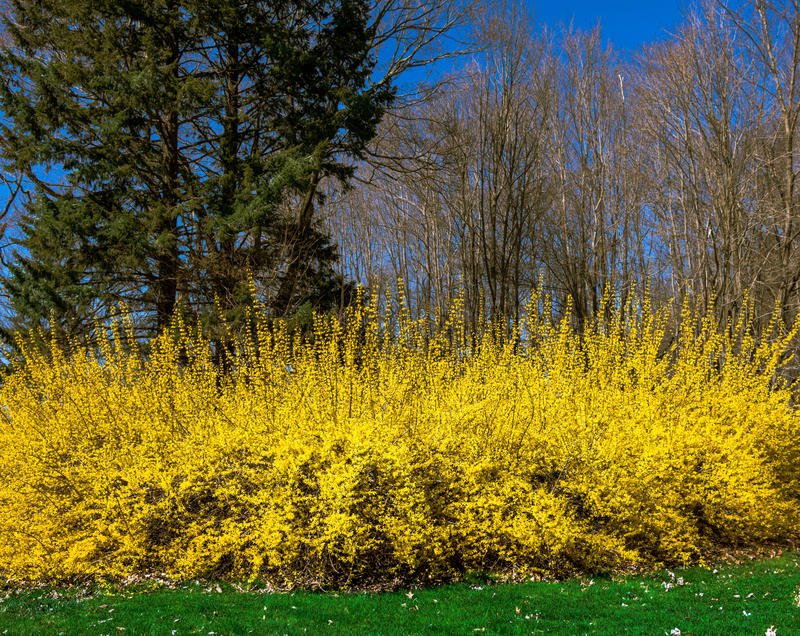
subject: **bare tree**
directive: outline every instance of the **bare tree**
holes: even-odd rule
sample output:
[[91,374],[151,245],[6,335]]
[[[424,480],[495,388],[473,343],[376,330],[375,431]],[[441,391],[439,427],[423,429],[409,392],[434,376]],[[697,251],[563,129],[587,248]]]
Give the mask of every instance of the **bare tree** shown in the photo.
[[[368,49],[379,63],[369,83],[376,88],[391,85],[397,86],[405,73],[415,69],[431,69],[438,62],[464,54],[470,47],[468,39],[459,38],[458,32],[468,25],[479,0],[373,0],[370,27],[375,33]],[[321,178],[311,178],[309,187],[288,226],[297,238],[313,234],[313,229],[321,220],[317,208],[321,193],[335,189],[335,184],[327,183]],[[305,243],[296,241],[286,255],[287,267],[277,293],[274,308],[282,314],[286,311],[294,283],[304,266]],[[400,112],[423,100],[432,89],[424,89],[418,82],[413,89],[398,91],[393,112]],[[380,155],[371,157],[379,163]]]
[[[487,14],[478,24],[484,54],[474,61],[467,69],[414,107],[388,118],[373,154],[383,160],[364,166],[361,172],[367,184],[348,204],[363,208],[361,214],[350,209],[350,215],[366,220],[358,232],[339,232],[341,246],[357,234],[359,256],[351,257],[351,262],[375,262],[374,246],[383,254],[383,279],[403,278],[414,295],[413,309],[418,313],[445,307],[462,286],[469,318],[474,324],[481,315],[512,319],[519,315],[522,301],[537,278],[540,221],[548,204],[548,184],[545,176],[547,129],[554,88],[552,54],[548,37],[535,35],[533,26],[518,6],[503,13]],[[360,255],[365,248],[374,252],[369,258]]]
[[767,234],[765,259],[769,265],[761,278],[782,310],[784,321],[790,321],[798,312],[800,273],[800,1],[768,2],[764,0],[751,0],[735,11],[720,5],[730,20],[741,41],[742,56],[750,63],[742,69],[741,81],[747,85],[749,95],[758,96],[761,108],[756,138],[759,167],[754,183],[759,210],[759,219]]
[[551,118],[553,203],[549,211],[545,243],[547,250],[544,260],[550,285],[558,299],[571,301],[578,330],[598,310],[605,286],[610,286],[623,295],[633,286],[641,284],[647,276],[652,240],[644,206],[643,151],[638,127],[632,124],[636,110],[630,103],[635,94],[625,83],[630,73],[619,61],[611,48],[603,45],[600,29],[596,28],[588,33],[564,30],[561,40],[561,56],[558,62],[558,107],[553,109]]
[[660,222],[665,253],[659,264],[671,283],[672,295],[682,298],[686,293],[703,305],[715,300],[720,325],[737,318],[745,291],[750,292],[764,321],[771,313],[776,299],[788,311],[797,284],[796,257],[791,247],[796,244],[796,209],[784,204],[795,186],[789,182],[785,154],[785,126],[780,125],[780,100],[773,100],[768,84],[769,66],[743,46],[736,15],[709,2],[689,17],[672,42],[649,48],[642,59],[642,122],[653,153],[650,164],[654,189],[650,205]]
[[601,44],[600,33],[565,33],[558,50],[550,34],[538,30],[519,10],[512,7],[503,12],[486,16],[480,26],[485,52],[449,86],[400,116],[388,117],[373,154],[385,160],[378,168],[374,162],[361,168],[364,185],[341,202],[347,212],[331,215],[331,230],[336,233],[351,272],[358,273],[369,267],[369,283],[384,286],[400,276],[408,283],[418,312],[444,306],[463,287],[468,319],[474,328],[481,316],[512,321],[519,316],[521,304],[541,276],[561,308],[571,298],[580,324],[598,308],[604,285],[611,284],[620,292],[644,281],[655,249],[651,221],[646,208],[646,150],[641,142],[637,106],[626,86],[627,69]]
[[[550,189],[546,177],[547,128],[554,103],[554,84],[550,39],[542,33],[537,38],[532,25],[518,8],[503,18],[493,17],[482,27],[490,46],[483,67],[476,68],[459,97],[451,100],[446,126],[447,152],[452,172],[447,202],[457,222],[459,253],[465,284],[466,299],[469,306],[486,312],[492,320],[513,319],[519,315],[523,298],[537,279],[541,245],[539,238],[541,220],[549,203]],[[486,307],[480,307],[482,296]]]
[[458,286],[454,254],[455,250],[453,220],[448,217],[443,194],[445,175],[440,139],[435,129],[439,124],[441,100],[421,101],[401,113],[392,113],[385,120],[371,160],[361,165],[357,174],[360,186],[349,191],[328,193],[328,203],[322,211],[326,229],[338,245],[342,254],[342,270],[348,277],[365,283],[374,294],[391,296],[398,279],[402,279],[408,290],[411,311],[416,317],[436,306],[447,305]]

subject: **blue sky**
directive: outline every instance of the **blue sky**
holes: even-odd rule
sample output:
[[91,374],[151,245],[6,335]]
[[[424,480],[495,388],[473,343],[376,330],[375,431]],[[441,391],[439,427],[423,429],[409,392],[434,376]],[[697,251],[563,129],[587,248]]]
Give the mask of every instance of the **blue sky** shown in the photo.
[[600,22],[604,37],[613,43],[615,48],[634,51],[644,43],[664,39],[667,32],[673,32],[676,25],[680,22],[683,10],[687,5],[687,0],[658,0],[654,2],[647,0],[624,0],[609,2],[593,2],[589,0],[526,0],[526,4],[530,9],[537,22],[555,26],[559,23],[568,24],[572,19],[576,27],[587,31]]

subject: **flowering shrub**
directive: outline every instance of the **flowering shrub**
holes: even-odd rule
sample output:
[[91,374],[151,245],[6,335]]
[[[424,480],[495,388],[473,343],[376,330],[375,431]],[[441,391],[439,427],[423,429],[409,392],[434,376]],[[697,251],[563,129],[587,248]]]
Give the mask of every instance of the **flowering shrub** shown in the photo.
[[581,337],[565,321],[551,322],[546,300],[534,297],[518,338],[502,338],[485,326],[475,342],[466,336],[456,303],[453,320],[438,330],[405,319],[390,336],[374,303],[352,311],[344,323],[316,316],[312,336],[305,339],[258,319],[252,337],[237,342],[234,362],[224,374],[215,366],[211,345],[180,322],[153,342],[146,359],[126,337],[126,323],[114,324],[99,351],[26,350],[26,360],[0,387],[0,575],[19,580],[64,580],[81,576],[120,577],[159,572],[174,577],[267,578],[285,585],[335,585],[442,580],[469,569],[561,573],[696,562],[721,548],[796,541],[800,508],[800,414],[790,406],[791,388],[774,381],[782,353],[798,328],[779,334],[778,322],[759,344],[751,338],[746,319],[722,332],[685,306],[675,346],[664,354],[666,312],[631,302],[622,318],[592,323]]

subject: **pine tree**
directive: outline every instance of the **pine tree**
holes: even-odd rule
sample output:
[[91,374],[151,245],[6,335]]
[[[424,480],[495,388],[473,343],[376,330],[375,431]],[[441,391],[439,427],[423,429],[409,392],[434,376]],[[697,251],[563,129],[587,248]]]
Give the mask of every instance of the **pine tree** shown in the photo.
[[[217,304],[233,317],[248,294],[247,272],[251,272],[271,307],[282,315],[308,301],[322,305],[346,291],[332,269],[337,251],[310,221],[320,182],[331,177],[346,182],[353,173],[348,163],[361,156],[394,92],[386,82],[367,87],[375,62],[370,50],[369,5],[364,0],[193,0],[15,0],[6,26],[14,45],[0,55],[0,109],[3,115],[4,161],[40,183],[25,215],[23,247],[4,282],[17,313],[13,327],[48,326],[51,314],[71,335],[90,334],[95,318],[104,319],[123,300],[141,320],[142,329],[164,328],[178,303],[199,318],[208,317]],[[48,167],[63,169],[63,184],[53,189],[37,177]],[[294,200],[301,210],[287,219],[282,211]]]

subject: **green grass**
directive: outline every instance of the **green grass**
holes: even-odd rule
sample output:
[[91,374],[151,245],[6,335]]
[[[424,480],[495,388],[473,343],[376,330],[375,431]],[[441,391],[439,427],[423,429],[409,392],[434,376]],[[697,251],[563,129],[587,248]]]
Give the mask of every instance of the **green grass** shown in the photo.
[[773,624],[779,636],[800,635],[800,609],[797,598],[800,587],[800,552],[791,552],[774,559],[720,567],[718,571],[701,568],[658,572],[641,576],[568,580],[563,582],[530,582],[516,585],[475,582],[394,593],[265,593],[238,591],[226,585],[192,583],[175,588],[92,590],[74,588],[9,590],[0,594],[0,634],[292,634],[469,634],[473,633],[644,634],[668,634],[676,627],[684,634],[762,634]]

